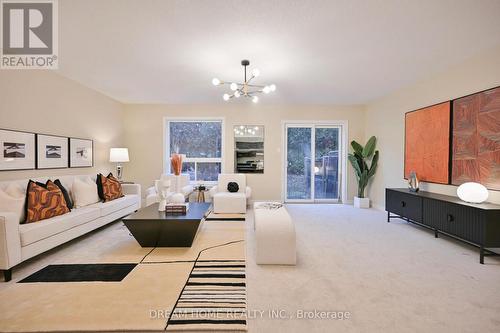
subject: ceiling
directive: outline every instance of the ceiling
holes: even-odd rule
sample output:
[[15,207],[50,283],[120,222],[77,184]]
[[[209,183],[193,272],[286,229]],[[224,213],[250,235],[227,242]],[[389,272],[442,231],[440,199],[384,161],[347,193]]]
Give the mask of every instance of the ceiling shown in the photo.
[[500,0],[332,0],[328,1],[298,0],[212,0],[208,1],[178,0],[59,0],[59,73],[125,103],[168,103],[175,104],[222,103],[224,88],[211,86],[211,78],[216,77],[229,81],[242,79],[241,59],[249,59],[252,67],[260,68],[261,74],[256,83],[277,85],[276,93],[261,98],[261,103],[314,104],[362,104],[445,69],[500,44]]

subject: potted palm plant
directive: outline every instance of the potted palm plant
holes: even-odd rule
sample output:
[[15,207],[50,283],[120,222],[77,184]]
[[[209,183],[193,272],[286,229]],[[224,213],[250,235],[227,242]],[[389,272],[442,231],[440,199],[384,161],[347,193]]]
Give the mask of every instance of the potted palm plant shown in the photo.
[[365,190],[369,181],[375,174],[379,157],[379,151],[375,150],[376,144],[376,137],[372,136],[368,141],[364,147],[360,144],[353,140],[351,144],[354,153],[348,153],[348,158],[352,166],[353,166],[358,183],[358,191],[357,196],[354,197],[354,206],[358,208],[369,208],[370,204],[370,199],[365,197]]

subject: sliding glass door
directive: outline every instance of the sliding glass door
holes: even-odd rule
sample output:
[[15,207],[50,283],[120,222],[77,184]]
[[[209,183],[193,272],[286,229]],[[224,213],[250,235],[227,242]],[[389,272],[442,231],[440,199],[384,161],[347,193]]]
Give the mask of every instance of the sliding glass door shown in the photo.
[[341,154],[340,150],[341,130],[340,126],[312,124],[286,124],[285,127],[285,196],[285,201],[290,202],[313,202],[326,201],[335,202],[339,201]]
[[302,127],[287,127],[286,156],[287,161],[286,162],[286,198],[293,200],[312,200],[311,181],[312,177],[311,172],[311,163],[312,149],[311,145],[312,141],[312,128]]

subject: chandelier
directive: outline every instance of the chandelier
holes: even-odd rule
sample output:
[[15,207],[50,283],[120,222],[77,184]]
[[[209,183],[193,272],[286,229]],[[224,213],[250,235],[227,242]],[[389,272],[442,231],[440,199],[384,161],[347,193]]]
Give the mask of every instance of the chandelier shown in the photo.
[[252,80],[260,75],[260,71],[256,68],[251,71],[251,76],[247,80],[247,68],[250,64],[249,60],[242,60],[241,64],[244,68],[244,83],[232,82],[228,82],[215,78],[211,81],[214,86],[224,85],[228,85],[232,92],[231,94],[225,93],[223,96],[224,101],[228,101],[233,98],[237,98],[242,97],[251,98],[254,103],[256,103],[259,101],[259,97],[256,95],[261,93],[268,94],[276,90],[276,84],[266,85],[261,85],[253,84]]

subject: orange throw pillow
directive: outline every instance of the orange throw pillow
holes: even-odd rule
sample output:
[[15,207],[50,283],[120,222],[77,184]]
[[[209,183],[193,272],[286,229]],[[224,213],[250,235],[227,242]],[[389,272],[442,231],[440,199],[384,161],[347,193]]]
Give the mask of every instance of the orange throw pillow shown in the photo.
[[68,208],[62,192],[59,187],[49,180],[44,187],[43,184],[38,184],[30,180],[27,190],[26,207],[26,223],[31,223],[68,213],[70,211]]
[[121,184],[111,173],[106,177],[101,174],[99,174],[97,178],[98,184],[99,194],[102,200],[105,202],[111,201],[119,198],[124,197]]

